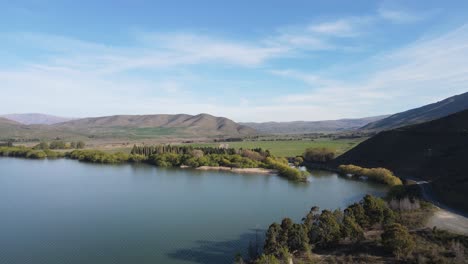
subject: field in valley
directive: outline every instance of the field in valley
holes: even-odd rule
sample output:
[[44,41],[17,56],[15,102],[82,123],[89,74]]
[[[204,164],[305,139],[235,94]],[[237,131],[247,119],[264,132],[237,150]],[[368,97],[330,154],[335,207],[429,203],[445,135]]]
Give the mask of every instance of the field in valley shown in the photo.
[[364,140],[364,138],[354,139],[342,139],[321,138],[313,140],[300,140],[278,141],[252,141],[232,142],[204,143],[190,144],[194,146],[206,146],[215,147],[221,144],[227,144],[233,148],[261,148],[270,150],[273,155],[284,157],[292,157],[302,155],[307,148],[316,147],[327,147],[335,150],[337,155],[340,155],[358,144]]

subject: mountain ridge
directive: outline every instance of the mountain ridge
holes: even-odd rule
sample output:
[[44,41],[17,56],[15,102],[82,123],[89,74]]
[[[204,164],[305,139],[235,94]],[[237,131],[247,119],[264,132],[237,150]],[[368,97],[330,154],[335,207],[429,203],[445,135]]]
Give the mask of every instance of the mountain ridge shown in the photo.
[[39,113],[25,113],[23,114],[10,114],[0,115],[0,117],[1,117],[26,125],[41,124],[46,125],[50,125],[75,119],[73,118],[64,117],[58,116]]
[[255,134],[257,133],[254,129],[239,124],[225,117],[218,117],[207,114],[190,115],[186,114],[177,114],[175,115],[163,114],[161,115],[117,115],[76,119],[50,125],[38,125],[10,124],[5,121],[3,125],[0,122],[0,131],[6,131],[2,134],[2,138],[14,137],[39,139],[44,138],[68,138],[72,137],[91,138],[134,138],[138,139],[163,137],[170,138],[204,137],[221,136],[238,137]]
[[468,154],[468,109],[442,118],[422,123],[398,128],[381,132],[360,144],[332,161],[330,165],[353,164],[365,167],[383,167],[391,170],[401,177],[416,178],[431,181],[435,193],[441,198],[443,202],[468,212],[468,203],[465,196],[468,189],[468,164],[467,160]]
[[262,133],[275,134],[291,134],[314,133],[330,133],[346,131],[357,129],[371,122],[388,117],[390,115],[383,115],[379,116],[376,116],[360,118],[349,118],[333,120],[307,121],[273,122],[240,122],[244,125],[249,126]]
[[386,118],[373,122],[361,127],[361,130],[374,131],[379,131],[392,129],[408,125],[422,123],[444,117],[466,109],[468,109],[468,92],[462,94],[456,95],[437,102],[394,114]]

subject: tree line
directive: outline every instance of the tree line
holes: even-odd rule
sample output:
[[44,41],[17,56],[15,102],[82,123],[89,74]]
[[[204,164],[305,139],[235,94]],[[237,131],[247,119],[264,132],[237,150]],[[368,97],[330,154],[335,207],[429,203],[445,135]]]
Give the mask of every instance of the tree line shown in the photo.
[[272,156],[268,150],[264,150],[260,148],[252,149],[229,149],[206,147],[174,146],[169,145],[147,146],[134,146],[130,154],[121,152],[113,153],[108,153],[103,151],[87,149],[78,149],[64,153],[50,150],[50,145],[46,145],[44,141],[39,144],[33,148],[23,147],[0,147],[0,155],[6,156],[32,158],[39,159],[48,158],[65,157],[85,162],[100,163],[108,163],[143,162],[162,167],[178,167],[185,166],[196,168],[203,166],[211,166],[216,167],[221,166],[233,168],[261,168],[272,169],[278,171],[278,175],[294,181],[305,181],[307,173],[294,168],[290,167],[287,159]]
[[313,249],[329,249],[336,246],[339,242],[352,243],[358,243],[365,239],[364,231],[375,226],[383,226],[384,231],[381,236],[382,243],[388,251],[399,257],[404,257],[409,255],[415,247],[415,243],[407,228],[396,221],[396,216],[393,210],[389,208],[386,202],[382,199],[367,194],[360,202],[350,205],[343,211],[338,209],[333,211],[327,210],[320,211],[318,207],[312,207],[308,214],[304,217],[300,223],[296,223],[289,218],[285,218],[279,223],[275,223],[271,224],[266,232],[263,251],[262,255],[254,257],[253,263],[259,264],[284,263],[290,263],[289,260],[295,255],[302,255],[309,259]]
[[56,149],[81,149],[85,148],[85,142],[81,141],[71,142],[67,142],[59,140],[56,140],[49,143],[44,141],[40,142],[40,143],[33,147],[33,149],[39,150]]

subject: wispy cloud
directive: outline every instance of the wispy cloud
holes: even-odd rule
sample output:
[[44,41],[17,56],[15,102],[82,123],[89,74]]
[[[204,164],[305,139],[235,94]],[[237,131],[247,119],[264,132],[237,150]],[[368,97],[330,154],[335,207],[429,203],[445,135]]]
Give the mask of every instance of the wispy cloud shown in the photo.
[[360,32],[365,24],[370,23],[370,18],[366,17],[354,17],[350,18],[341,18],[337,20],[333,21],[325,22],[314,24],[309,25],[307,29],[311,32],[330,36],[343,37],[350,37],[357,36]]
[[386,20],[388,20],[395,23],[410,23],[425,20],[423,19],[427,18],[428,14],[417,13],[413,13],[401,10],[395,9],[380,8],[378,11],[378,15],[382,18]]
[[[14,67],[0,67],[1,92],[9,97],[2,104],[2,111],[48,112],[60,115],[65,111],[72,116],[84,116],[126,113],[131,114],[166,113],[194,113],[206,112],[229,117],[241,121],[283,121],[296,119],[311,120],[366,116],[370,114],[392,113],[408,106],[416,106],[457,93],[467,91],[468,75],[468,25],[463,26],[440,36],[422,39],[404,47],[381,53],[371,58],[361,58],[352,65],[341,65],[345,70],[338,72],[328,68],[318,71],[307,70],[312,63],[303,59],[334,50],[349,51],[353,44],[361,45],[365,41],[362,36],[373,32],[379,23],[407,23],[417,21],[417,15],[391,9],[381,9],[376,13],[360,17],[343,17],[301,25],[284,27],[255,39],[236,40],[209,33],[183,32],[162,33],[142,32],[130,36],[126,45],[117,46],[54,35],[25,33],[13,35],[21,43],[25,43],[39,51],[40,57],[23,61]],[[197,70],[205,66],[226,69],[226,73],[236,70],[248,71],[248,75],[263,74],[275,81],[295,80],[303,83],[306,88],[293,91],[291,83],[282,87],[280,96],[272,93],[266,89],[262,96],[255,96],[251,93],[259,88],[255,81],[242,85],[243,89],[236,93],[237,86],[229,81],[220,81],[208,96],[197,91],[212,79],[225,77],[207,73],[204,77],[197,76]],[[348,71],[359,70],[362,76],[358,78],[346,78],[340,74]],[[284,65],[274,60],[301,60]],[[239,74],[232,78],[244,79],[244,75]],[[226,98],[227,90],[234,99]]]
[[[468,45],[468,25],[464,25],[450,32],[431,39],[423,39],[395,51],[377,56],[355,67],[366,67],[370,73],[360,81],[351,81],[337,77],[333,80],[325,80],[317,73],[307,73],[291,70],[280,70],[272,71],[273,74],[289,77],[296,80],[300,80],[311,86],[311,91],[306,93],[290,94],[277,98],[277,102],[288,102],[292,104],[310,104],[319,105],[324,109],[337,108],[342,109],[342,113],[352,113],[362,116],[371,111],[377,105],[381,105],[378,114],[390,113],[402,106],[398,102],[408,103],[406,99],[411,98],[411,105],[416,106],[432,102],[459,93],[468,91]],[[371,70],[367,65],[374,67],[379,70]],[[387,104],[390,100],[393,104]]]

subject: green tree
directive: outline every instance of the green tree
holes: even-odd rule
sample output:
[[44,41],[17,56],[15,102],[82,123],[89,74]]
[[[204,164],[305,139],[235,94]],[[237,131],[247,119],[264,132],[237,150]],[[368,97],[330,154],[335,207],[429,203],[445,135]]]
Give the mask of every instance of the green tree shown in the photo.
[[364,233],[362,228],[356,221],[352,215],[345,215],[343,219],[343,223],[341,227],[342,236],[345,238],[349,238],[352,241],[356,241],[354,242],[360,241],[364,239]]
[[253,263],[258,264],[281,264],[279,260],[276,257],[272,255],[267,255],[263,254]]
[[415,243],[413,238],[409,232],[408,232],[407,228],[398,223],[394,223],[385,227],[385,232],[381,235],[382,239],[382,243],[386,249],[394,254],[397,258],[406,257],[410,255],[415,247]]
[[353,217],[358,224],[362,227],[365,228],[369,226],[369,221],[363,206],[359,203],[355,203],[351,205],[346,209],[345,210],[345,215],[349,215]]
[[264,247],[264,253],[267,254],[271,254],[277,256],[278,256],[282,247],[281,238],[282,229],[280,225],[276,223],[272,223],[274,224],[271,224],[266,233],[266,235]]
[[319,217],[318,224],[318,243],[325,247],[338,242],[341,236],[341,229],[340,225],[336,219],[336,216],[331,212],[327,210],[323,210]]
[[289,233],[291,230],[293,225],[293,221],[289,218],[284,218],[281,223],[281,227],[280,240],[281,244],[283,247],[287,247]]
[[304,160],[311,162],[317,162],[322,163],[327,162],[331,160],[335,157],[335,151],[332,149],[326,148],[322,147],[324,148],[310,148],[306,149],[305,153],[303,154]]
[[363,200],[362,203],[370,225],[376,224],[380,224],[384,222],[384,218],[385,216],[384,212],[388,207],[384,200],[370,195],[366,195]]
[[290,253],[291,252],[299,251],[302,252],[308,249],[308,245],[309,241],[306,230],[302,224],[293,224],[291,227],[290,231],[288,234],[288,240],[287,242]]

